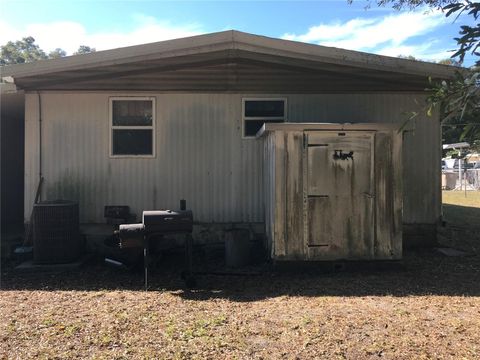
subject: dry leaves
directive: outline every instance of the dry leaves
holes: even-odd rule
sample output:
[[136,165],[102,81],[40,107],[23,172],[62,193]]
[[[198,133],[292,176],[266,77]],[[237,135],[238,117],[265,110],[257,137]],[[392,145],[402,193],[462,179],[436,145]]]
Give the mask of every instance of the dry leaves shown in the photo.
[[[152,291],[142,292],[142,276],[107,267],[100,263],[90,265],[75,272],[54,275],[44,274],[19,274],[7,269],[2,274],[3,289],[0,293],[0,359],[56,358],[135,359],[167,358],[182,359],[474,359],[480,358],[480,257],[450,258],[430,250],[406,253],[403,270],[330,273],[289,273],[266,271],[263,275],[247,277],[221,276],[199,276],[199,289],[194,291],[184,290],[177,265],[181,258],[169,257],[151,277]],[[464,250],[479,249],[480,239],[472,233],[468,238],[457,236]]]

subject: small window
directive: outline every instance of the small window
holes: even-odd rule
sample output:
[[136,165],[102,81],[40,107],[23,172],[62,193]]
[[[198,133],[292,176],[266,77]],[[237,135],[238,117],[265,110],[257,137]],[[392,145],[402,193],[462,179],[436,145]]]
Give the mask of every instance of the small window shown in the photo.
[[279,99],[263,99],[260,98],[256,99],[243,99],[243,137],[254,137],[256,134],[266,122],[280,123],[286,121],[286,99],[283,98]]
[[155,107],[154,98],[110,98],[111,134],[111,156],[145,156],[149,157],[154,156],[155,116]]

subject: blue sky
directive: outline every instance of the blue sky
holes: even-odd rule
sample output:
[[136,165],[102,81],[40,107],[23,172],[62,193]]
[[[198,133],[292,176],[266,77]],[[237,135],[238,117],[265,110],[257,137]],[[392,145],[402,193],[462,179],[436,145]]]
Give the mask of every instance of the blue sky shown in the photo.
[[393,56],[410,55],[426,60],[438,60],[450,57],[448,51],[455,48],[454,38],[458,33],[459,25],[469,21],[468,17],[462,17],[454,23],[452,19],[446,19],[441,12],[422,9],[413,12],[400,12],[387,8],[372,7],[365,10],[366,1],[354,1],[350,6],[346,0],[300,1],[162,1],[154,0],[142,1],[84,0],[42,1],[0,0],[0,44],[29,35],[33,36],[41,47],[48,51],[60,46],[70,54],[81,45],[89,45],[100,50],[231,29],[262,35]]

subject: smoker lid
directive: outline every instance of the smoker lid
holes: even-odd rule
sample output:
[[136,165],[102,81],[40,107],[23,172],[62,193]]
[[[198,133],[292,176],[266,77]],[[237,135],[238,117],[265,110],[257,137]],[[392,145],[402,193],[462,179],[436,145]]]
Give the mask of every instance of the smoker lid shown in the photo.
[[153,211],[144,211],[142,218],[144,224],[147,225],[163,224],[165,219],[168,218],[176,219],[178,221],[184,221],[193,222],[193,214],[191,210],[180,210],[176,211],[170,210],[155,210]]

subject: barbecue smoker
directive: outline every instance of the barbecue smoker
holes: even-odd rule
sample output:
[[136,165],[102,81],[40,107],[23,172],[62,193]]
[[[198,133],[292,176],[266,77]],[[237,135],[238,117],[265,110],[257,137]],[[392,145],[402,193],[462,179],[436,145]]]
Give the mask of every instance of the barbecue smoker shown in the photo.
[[186,269],[182,274],[187,286],[191,287],[195,286],[195,281],[192,270],[192,252],[193,240],[191,234],[193,230],[193,214],[191,210],[186,210],[186,201],[181,199],[180,204],[181,210],[177,211],[168,210],[148,211],[144,211],[142,217],[142,223],[132,224],[121,224],[116,232],[119,238],[119,244],[121,248],[132,248],[143,247],[145,291],[148,289],[149,246],[151,241],[161,241],[163,235],[174,234],[185,234],[185,249]]

